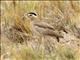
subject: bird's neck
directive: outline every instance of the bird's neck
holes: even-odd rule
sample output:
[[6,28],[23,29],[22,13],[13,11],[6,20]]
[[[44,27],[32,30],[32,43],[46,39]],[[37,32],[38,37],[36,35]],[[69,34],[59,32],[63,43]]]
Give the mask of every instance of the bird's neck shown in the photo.
[[31,21],[31,25],[34,24],[36,24],[38,20],[39,21],[41,20],[37,17],[34,18],[32,18]]
[[37,16],[31,18],[32,21],[36,21],[39,20],[39,17],[35,17]]
[[32,26],[35,22],[36,21],[30,21],[30,25]]

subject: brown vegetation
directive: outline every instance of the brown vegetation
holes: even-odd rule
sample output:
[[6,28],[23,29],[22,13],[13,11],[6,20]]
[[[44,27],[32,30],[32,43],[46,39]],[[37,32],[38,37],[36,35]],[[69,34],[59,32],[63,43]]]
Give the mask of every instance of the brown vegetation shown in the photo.
[[[1,12],[0,16],[1,20],[1,59],[4,60],[80,60],[80,1],[14,1],[16,2],[10,1],[1,1]],[[28,18],[24,19],[22,19],[24,13],[30,12],[32,11],[38,13],[39,19],[42,20],[46,20],[44,21],[52,25],[55,29],[56,31],[57,29],[59,33],[63,35],[64,38],[60,38],[60,40],[61,41],[57,42],[55,37],[50,37],[48,36],[44,38],[41,36],[36,36],[32,35],[32,33],[30,29],[30,22]]]

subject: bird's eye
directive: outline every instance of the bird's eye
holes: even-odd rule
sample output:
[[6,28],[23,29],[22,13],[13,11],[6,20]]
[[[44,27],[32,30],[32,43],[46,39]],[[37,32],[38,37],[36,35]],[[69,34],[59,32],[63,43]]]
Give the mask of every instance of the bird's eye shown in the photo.
[[31,14],[28,16],[33,16]]

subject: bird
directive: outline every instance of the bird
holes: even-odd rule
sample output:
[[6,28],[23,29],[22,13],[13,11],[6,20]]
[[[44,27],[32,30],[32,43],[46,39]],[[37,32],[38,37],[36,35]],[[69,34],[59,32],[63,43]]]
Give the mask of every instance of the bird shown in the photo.
[[63,38],[63,36],[60,36],[62,35],[58,32],[60,31],[55,30],[53,26],[46,22],[39,19],[38,14],[34,12],[28,12],[30,13],[25,13],[23,17],[23,20],[25,18],[29,18],[29,19],[31,23],[30,22],[31,28],[30,29],[34,35],[38,35],[49,36],[54,37],[52,36],[56,37],[56,38],[59,43],[59,38]]

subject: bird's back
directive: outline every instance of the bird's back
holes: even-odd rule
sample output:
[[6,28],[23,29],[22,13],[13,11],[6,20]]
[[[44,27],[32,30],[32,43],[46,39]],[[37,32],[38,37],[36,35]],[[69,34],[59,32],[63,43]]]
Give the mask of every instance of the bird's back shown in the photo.
[[32,22],[32,27],[33,31],[37,33],[38,34],[46,35],[51,36],[61,37],[58,31],[55,30],[53,26],[45,22],[41,21],[34,21],[36,22]]
[[42,21],[36,21],[32,23],[34,24],[34,25],[39,27],[42,28],[46,29],[50,29],[54,30],[54,27],[46,22]]

